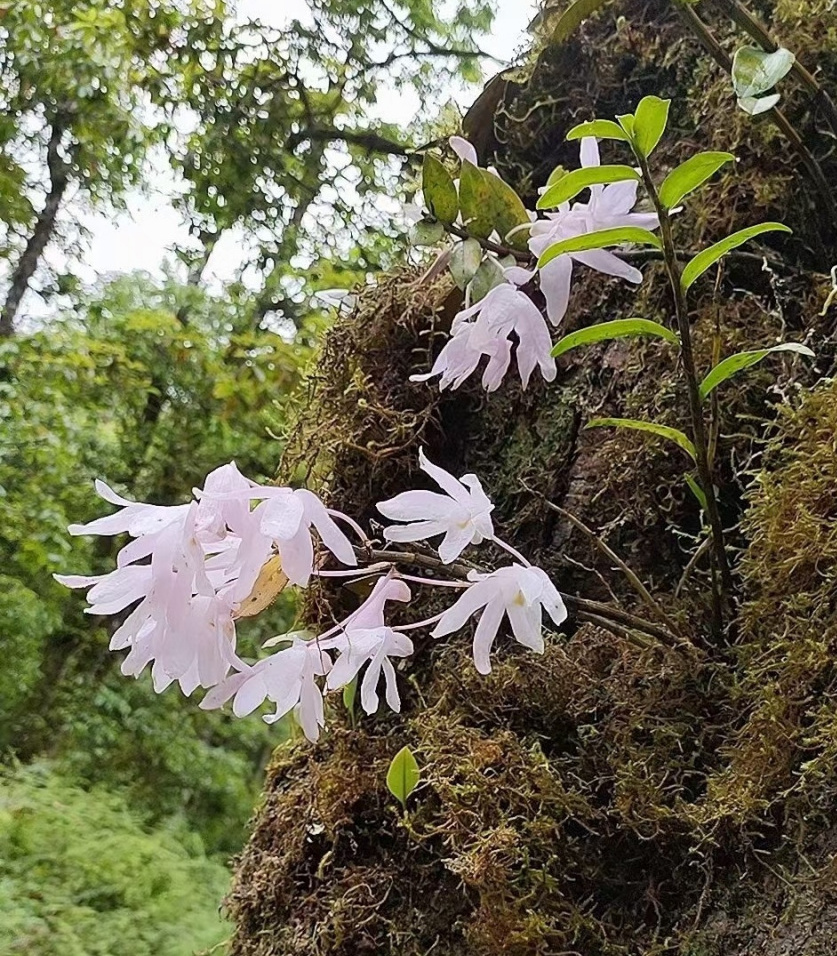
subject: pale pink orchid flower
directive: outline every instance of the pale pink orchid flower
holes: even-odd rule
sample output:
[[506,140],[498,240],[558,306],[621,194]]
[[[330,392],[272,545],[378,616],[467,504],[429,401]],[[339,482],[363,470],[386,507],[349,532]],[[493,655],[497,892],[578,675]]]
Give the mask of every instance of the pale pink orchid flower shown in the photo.
[[[235,654],[235,631],[230,604],[217,596],[208,572],[198,530],[200,507],[196,502],[177,510],[176,518],[163,524],[157,519],[141,525],[148,530],[124,547],[118,556],[116,570],[102,576],[55,575],[58,582],[72,588],[89,588],[87,613],[98,615],[117,615],[139,601],[111,638],[110,649],[130,651],[122,664],[123,674],[137,676],[151,663],[155,689],[159,692],[176,680],[187,696],[198,686],[209,687],[222,680],[238,660]],[[127,503],[111,523],[102,518],[84,527],[114,532],[128,523],[137,531],[136,515],[141,513],[135,503]],[[137,564],[131,562],[151,558],[149,563]],[[146,518],[155,506],[147,506]]]
[[482,385],[490,394],[500,386],[511,362],[511,341],[507,338],[495,337],[488,341],[473,323],[466,322],[459,326],[442,349],[430,372],[410,376],[410,382],[424,382],[439,375],[439,387],[441,392],[450,387],[456,391],[476,370],[484,356],[489,358],[483,371]]
[[263,717],[266,723],[274,723],[294,709],[301,729],[309,741],[316,741],[325,722],[322,692],[315,679],[328,673],[332,665],[331,657],[315,641],[306,641],[295,638],[292,645],[250,666],[244,665],[240,672],[231,676],[208,693],[200,705],[204,710],[215,709],[233,698],[233,713],[238,717],[247,716],[268,700],[275,704],[275,711]]
[[[351,543],[318,497],[308,490],[271,486],[262,486],[248,481],[247,486],[214,494],[195,492],[201,496],[201,502],[213,497],[227,505],[237,501],[247,506],[248,522],[256,524],[258,535],[251,535],[242,541],[243,549],[247,554],[240,563],[260,569],[270,554],[270,543],[277,547],[282,561],[282,569],[291,583],[303,587],[307,586],[314,568],[314,545],[310,529],[316,529],[325,547],[343,564],[352,567],[358,564]],[[252,499],[260,502],[249,512],[249,503]]]
[[357,560],[350,541],[337,525],[317,496],[305,489],[284,489],[260,489],[272,493],[255,509],[261,533],[274,541],[279,549],[283,570],[293,584],[306,587],[313,571],[314,555],[311,528],[315,528],[325,546],[343,565],[357,566]]
[[451,324],[452,337],[443,348],[429,373],[411,376],[411,381],[425,381],[437,375],[441,376],[440,390],[450,385],[456,389],[476,369],[482,356],[489,356],[489,362],[483,374],[483,384],[490,392],[498,387],[508,368],[510,357],[509,337],[513,332],[517,337],[516,359],[523,389],[527,387],[534,369],[538,366],[545,381],[553,381],[557,373],[555,362],[551,354],[552,343],[547,324],[537,307],[527,295],[507,281],[490,290],[483,299],[458,313]]
[[104,482],[97,479],[94,484],[97,494],[109,503],[119,506],[122,510],[84,524],[71,524],[68,528],[69,533],[74,536],[85,535],[110,536],[126,532],[134,538],[158,531],[168,524],[182,519],[189,505],[169,506],[161,506],[131,501],[119,495]]
[[420,468],[434,480],[444,493],[420,490],[407,491],[391,499],[378,503],[377,508],[386,518],[407,523],[384,528],[384,536],[387,540],[399,542],[413,542],[444,535],[437,552],[445,565],[454,562],[468,546],[480,544],[484,539],[493,539],[494,532],[491,514],[494,506],[483,490],[478,478],[472,474],[466,474],[459,480],[442,468],[431,463],[420,449],[419,454]]
[[385,694],[388,705],[396,712],[400,712],[400,698],[397,687],[395,671],[389,658],[410,656],[413,652],[413,645],[410,639],[385,625],[385,606],[388,601],[408,602],[411,597],[410,587],[405,582],[390,574],[377,581],[370,595],[357,610],[349,616],[337,636],[321,642],[321,647],[338,650],[340,655],[329,672],[326,685],[329,690],[339,689],[350,683],[368,661],[368,666],[361,683],[361,704],[366,713],[371,714],[377,710],[379,704],[377,689],[382,671],[386,681]]
[[412,641],[405,635],[385,626],[368,629],[349,628],[345,631],[343,637],[343,651],[328,674],[327,687],[332,690],[344,687],[356,677],[363,666],[367,666],[360,685],[362,707],[366,713],[371,715],[377,711],[379,704],[377,688],[383,671],[385,681],[385,697],[388,705],[396,713],[400,712],[401,704],[394,667],[390,658],[404,658],[412,655],[414,649]]
[[[632,180],[606,185],[598,184],[590,187],[590,200],[586,203],[564,203],[559,209],[533,224],[530,233],[529,248],[534,255],[540,256],[556,242],[590,232],[622,226],[634,226],[654,230],[659,224],[656,214],[634,213],[638,183]],[[605,248],[560,255],[539,270],[540,285],[547,303],[547,314],[553,325],[558,325],[565,315],[569,300],[574,262],[580,263],[605,274],[624,279],[636,284],[642,282],[642,273]],[[584,137],[580,145],[580,161],[582,167],[593,167],[601,165],[597,140],[592,137]]]
[[475,630],[473,645],[473,655],[476,668],[481,675],[491,672],[490,654],[503,618],[507,617],[516,641],[538,653],[543,653],[542,613],[545,611],[557,626],[567,618],[567,611],[560,594],[542,569],[515,564],[487,574],[472,572],[468,577],[474,582],[442,616],[432,633],[433,637],[441,637],[460,630],[475,613],[483,609]]

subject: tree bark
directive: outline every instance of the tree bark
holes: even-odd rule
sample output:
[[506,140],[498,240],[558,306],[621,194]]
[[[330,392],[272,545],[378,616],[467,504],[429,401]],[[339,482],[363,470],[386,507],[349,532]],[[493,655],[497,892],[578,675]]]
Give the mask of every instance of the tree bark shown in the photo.
[[47,150],[47,162],[50,185],[43,208],[37,218],[34,229],[12,275],[9,288],[0,317],[0,337],[8,337],[14,334],[14,323],[22,301],[43,254],[54,233],[57,216],[69,182],[69,167],[60,155],[60,143],[66,127],[59,116],[52,123]]

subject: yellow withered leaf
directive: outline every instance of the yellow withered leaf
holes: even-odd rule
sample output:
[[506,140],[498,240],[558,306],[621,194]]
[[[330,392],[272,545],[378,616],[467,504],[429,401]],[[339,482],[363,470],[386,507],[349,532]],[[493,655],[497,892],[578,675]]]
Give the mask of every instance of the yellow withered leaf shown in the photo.
[[257,615],[271,605],[288,585],[288,578],[282,570],[280,555],[274,555],[262,567],[251,592],[240,604],[235,616],[237,618],[245,618]]

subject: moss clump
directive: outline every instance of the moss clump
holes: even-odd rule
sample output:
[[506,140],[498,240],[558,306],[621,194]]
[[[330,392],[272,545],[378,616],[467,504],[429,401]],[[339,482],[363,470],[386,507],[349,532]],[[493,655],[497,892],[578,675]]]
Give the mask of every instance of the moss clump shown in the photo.
[[[837,799],[834,571],[837,391],[825,383],[799,401],[796,394],[833,370],[834,354],[818,314],[837,249],[795,158],[769,127],[734,111],[728,82],[683,32],[669,2],[606,8],[566,45],[542,50],[525,85],[509,86],[484,152],[529,197],[556,163],[576,164],[563,133],[578,120],[627,111],[644,92],[674,96],[672,133],[655,155],[664,171],[699,148],[729,149],[742,158],[737,168],[699,196],[679,222],[680,240],[691,248],[755,221],[779,218],[795,227],[793,241],[765,247],[774,265],[732,258],[716,288],[708,278],[695,285],[693,324],[697,361],[784,339],[822,341],[816,367],[778,358],[717,391],[718,475],[723,515],[739,553],[744,603],[729,644],[699,657],[632,643],[574,620],[539,659],[501,640],[492,674],[482,678],[470,667],[468,638],[421,642],[401,673],[404,713],[363,720],[354,732],[337,704],[322,743],[278,752],[250,844],[242,857],[230,908],[237,925],[234,956],[345,956],[362,952],[486,956],[573,952],[591,956],[676,953],[754,952],[722,926],[722,912],[765,922],[768,907],[787,908],[783,879],[795,884],[801,859],[811,859],[820,890],[799,882],[800,892],[819,893],[828,875],[825,831]],[[707,567],[699,560],[685,577],[701,521],[683,478],[688,463],[679,453],[632,433],[583,429],[593,415],[647,418],[684,428],[686,403],[675,359],[664,343],[616,343],[562,356],[557,382],[521,391],[511,379],[489,399],[471,382],[453,394],[409,382],[410,373],[427,370],[460,299],[443,279],[428,286],[407,270],[364,292],[354,313],[339,320],[327,339],[286,470],[316,472],[343,509],[371,522],[377,501],[417,485],[417,448],[455,473],[478,472],[494,499],[497,526],[568,591],[635,609],[635,596],[597,551],[548,508],[548,500],[564,505],[600,532],[651,584],[668,612],[698,641],[706,634]],[[658,264],[650,263],[640,290],[580,275],[563,330],[630,314],[668,322],[672,304]],[[837,86],[837,41],[826,3],[763,4],[785,45],[802,50],[813,36],[823,80]],[[424,776],[405,821],[383,787],[389,758],[407,742],[417,754]],[[819,150],[828,175],[836,172],[804,96],[788,86],[787,110]],[[350,590],[333,587],[311,594],[309,620],[330,620],[358,600]],[[426,617],[440,598],[420,592],[410,613]],[[726,21],[712,24],[725,43],[732,41]]]

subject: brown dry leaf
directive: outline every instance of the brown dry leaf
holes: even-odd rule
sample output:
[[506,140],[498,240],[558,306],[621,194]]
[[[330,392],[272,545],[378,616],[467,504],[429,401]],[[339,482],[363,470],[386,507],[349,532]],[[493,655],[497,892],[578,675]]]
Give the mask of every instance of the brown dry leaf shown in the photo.
[[288,584],[289,579],[282,570],[280,555],[274,555],[262,567],[251,592],[240,604],[235,615],[235,619],[251,617],[256,615],[271,605],[285,589]]

